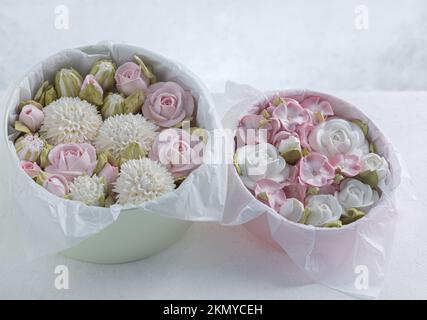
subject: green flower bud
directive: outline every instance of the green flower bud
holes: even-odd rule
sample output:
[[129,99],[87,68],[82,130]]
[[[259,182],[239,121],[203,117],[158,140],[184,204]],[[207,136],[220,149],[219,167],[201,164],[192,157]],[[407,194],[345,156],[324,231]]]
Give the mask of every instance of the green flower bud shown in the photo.
[[180,186],[180,185],[186,178],[186,176],[181,176],[183,177],[178,177],[174,179],[175,184],[176,188]]
[[15,143],[15,147],[19,160],[25,160],[34,162],[38,161],[43,148],[44,142],[37,134],[31,135],[33,134],[26,134],[18,138]]
[[139,143],[135,142],[133,142],[128,144],[126,148],[121,152],[120,159],[121,164],[122,164],[127,161],[133,159],[140,159],[146,156]]
[[209,135],[207,130],[203,128],[197,127],[191,127],[190,129],[190,133],[192,137],[196,137],[202,142],[205,144],[207,144],[208,139]]
[[103,60],[96,61],[90,70],[90,74],[94,75],[94,76],[99,84],[100,84],[104,91],[108,91],[111,90],[114,84],[114,77],[116,70],[116,65],[110,60],[103,59]]
[[373,143],[369,143],[369,152],[372,153],[376,153],[376,151],[375,147]]
[[107,208],[111,207],[115,202],[114,198],[112,198],[114,197],[110,195],[106,197],[104,201],[104,206]]
[[365,136],[366,137],[367,137],[369,130],[369,129],[368,125],[363,122],[362,121],[358,119],[353,119],[355,120],[350,121],[360,127]]
[[97,154],[97,164],[94,170],[94,174],[98,174],[104,167],[108,162],[108,156],[109,152],[107,151],[103,151]]
[[124,112],[124,107],[125,99],[122,94],[114,93],[110,93],[105,97],[103,105],[101,109],[101,113],[104,119],[119,114],[123,114]]
[[93,75],[89,74],[90,75],[87,75],[81,87],[79,95],[80,98],[89,102],[97,106],[101,106],[103,103],[103,90],[99,83],[98,83]]
[[17,120],[17,121],[14,122],[14,126],[15,130],[16,130],[23,133],[31,134],[31,130],[21,122]]
[[310,186],[307,190],[306,194],[309,195],[314,195],[318,194],[320,190],[319,187],[316,187]]
[[285,101],[281,96],[276,96],[273,101],[273,105],[277,107],[278,106],[286,102]]
[[341,216],[341,220],[344,225],[354,222],[359,219],[366,215],[367,214],[363,211],[355,208],[351,208],[347,210],[345,214]]
[[134,92],[124,100],[124,113],[127,114],[131,113],[135,114],[141,111],[143,103],[144,103],[145,99],[145,95],[143,90],[137,90]]
[[302,152],[300,144],[299,139],[293,136],[290,136],[290,137],[281,141],[278,150],[283,158],[285,159],[288,164],[293,165],[302,157]]
[[48,158],[49,153],[53,147],[53,146],[44,141],[44,142],[41,154],[40,155],[40,167],[43,169],[50,165],[50,162]]
[[150,84],[152,84],[156,82],[157,81],[156,77],[152,71],[151,67],[147,66],[143,61],[142,59],[137,56],[134,56],[135,59],[139,65],[144,76],[148,78],[150,80]]
[[367,184],[372,187],[371,188],[375,189],[378,185],[379,179],[378,175],[376,171],[368,170],[367,170],[358,174],[355,178],[366,184]]
[[339,184],[340,184],[343,179],[344,181],[344,176],[342,174],[338,173],[337,172],[334,178],[334,183]]
[[337,221],[332,221],[328,222],[323,225],[322,226],[322,227],[329,228],[338,228],[342,227],[342,222],[339,220],[335,220]]
[[63,68],[56,73],[55,80],[55,87],[58,97],[78,97],[83,81],[82,77],[76,70]]
[[307,208],[305,208],[303,212],[303,214],[301,218],[298,222],[302,224],[305,224],[307,219],[310,214],[310,210]]
[[43,185],[48,176],[45,172],[42,171],[41,170],[35,178],[35,182],[40,185]]
[[55,88],[51,85],[50,85],[48,81],[44,81],[40,88],[38,90],[34,98],[34,100],[43,106],[45,106],[49,104],[57,99],[57,94]]

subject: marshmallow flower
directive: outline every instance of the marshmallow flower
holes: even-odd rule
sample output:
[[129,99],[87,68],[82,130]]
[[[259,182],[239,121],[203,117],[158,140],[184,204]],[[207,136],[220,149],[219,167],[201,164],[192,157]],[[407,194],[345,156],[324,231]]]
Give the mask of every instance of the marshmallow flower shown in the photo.
[[362,130],[358,125],[343,119],[334,118],[322,122],[313,129],[309,136],[309,143],[313,150],[326,156],[329,158],[337,154],[354,154],[360,157],[369,152],[369,145]]
[[41,169],[38,165],[38,164],[34,162],[24,160],[20,162],[20,167],[32,178],[34,178],[40,173]]
[[138,144],[143,154],[148,154],[155,139],[156,135],[157,126],[147,120],[140,114],[127,114],[123,115],[117,115],[107,118],[102,125],[95,142],[96,149],[99,151],[108,151],[118,160],[121,156],[123,151],[132,143]]
[[48,158],[50,165],[46,167],[45,171],[49,173],[62,175],[69,181],[73,181],[74,178],[83,174],[92,175],[93,171],[97,164],[96,151],[92,145],[85,143],[82,144],[70,143],[68,144],[61,144],[54,147],[49,153]]
[[273,145],[264,143],[262,144],[244,146],[237,149],[235,156],[235,163],[237,167],[243,183],[249,189],[254,190],[257,181],[261,179],[269,179],[281,184],[289,177],[289,167]]
[[118,204],[140,204],[154,199],[172,191],[175,187],[173,176],[169,172],[166,167],[159,163],[146,158],[135,160],[129,160],[122,165],[120,174],[116,181],[113,191],[118,194]]
[[105,198],[105,190],[106,188],[104,179],[99,177],[95,175],[91,177],[87,175],[83,175],[76,178],[70,185],[70,199],[83,202],[87,205],[94,206],[103,206]]
[[293,198],[290,198],[285,200],[278,211],[280,215],[291,221],[295,222],[299,222],[302,218],[304,213],[304,205],[297,199]]
[[29,128],[31,132],[35,132],[39,130],[39,129],[42,124],[44,117],[43,111],[31,104],[24,105],[19,115],[19,121],[23,123],[25,126]]
[[95,138],[102,123],[102,118],[99,114],[96,107],[84,100],[77,98],[63,97],[51,103],[43,109],[44,115],[43,125],[40,129],[41,136],[45,139],[52,145],[74,142],[75,143],[91,143]]
[[181,86],[174,82],[157,82],[149,87],[147,90],[147,98],[144,103],[142,110],[144,117],[152,121],[157,125],[165,128],[177,125],[185,119],[189,119],[192,115],[194,111],[194,100],[191,92],[184,90]]
[[272,117],[279,120],[281,124],[284,129],[291,132],[296,130],[297,126],[301,125],[310,121],[310,115],[308,111],[302,108],[298,102],[294,100],[290,100],[289,102],[284,102],[277,106],[272,113]]
[[362,172],[367,171],[376,171],[378,178],[378,182],[380,183],[385,182],[390,173],[389,167],[387,162],[384,157],[382,157],[377,154],[373,153],[365,154],[362,158],[362,166],[361,170]]
[[309,211],[305,224],[311,225],[315,226],[320,227],[326,224],[326,223],[338,220],[342,216],[343,210],[340,204],[336,198],[332,195],[315,195],[309,197],[307,202],[306,207]]
[[355,155],[349,155],[335,154],[330,160],[331,165],[337,170],[344,175],[348,177],[352,177],[357,175],[361,170],[361,162],[359,157]]
[[254,193],[256,197],[260,200],[268,205],[275,210],[278,211],[286,199],[285,193],[282,189],[282,185],[274,181],[267,179],[261,179],[256,182]]
[[345,210],[352,208],[360,209],[363,210],[363,209],[367,210],[378,201],[379,197],[377,191],[373,190],[369,185],[365,184],[358,180],[349,178],[343,181],[340,185],[340,191],[337,193],[337,197],[340,203]]
[[177,178],[186,177],[196,168],[202,163],[203,159],[202,153],[204,144],[196,137],[186,131],[181,129],[171,128],[163,131],[156,137],[149,155],[151,160],[158,161],[167,167],[174,177]]
[[302,158],[299,164],[299,170],[301,180],[305,183],[312,186],[317,187],[321,187],[332,183],[335,176],[335,171],[331,164],[329,163],[327,158],[323,155],[318,153],[312,153],[307,156]]

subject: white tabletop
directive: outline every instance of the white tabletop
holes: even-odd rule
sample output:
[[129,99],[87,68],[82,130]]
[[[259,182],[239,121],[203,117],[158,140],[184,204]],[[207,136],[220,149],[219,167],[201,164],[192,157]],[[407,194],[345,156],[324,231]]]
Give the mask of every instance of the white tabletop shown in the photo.
[[[410,201],[406,190],[399,191],[400,219],[397,229],[391,263],[380,298],[427,298],[427,214],[427,182],[425,137],[427,133],[427,91],[407,91],[412,90],[427,90],[426,68],[427,58],[425,43],[427,8],[426,0],[374,1],[361,8],[353,1],[326,0],[321,2],[272,0],[268,1],[228,0],[203,1],[191,0],[176,1],[132,0],[91,2],[81,0],[67,1],[48,0],[35,3],[4,0],[0,5],[0,90],[6,88],[12,78],[16,80],[38,61],[59,50],[97,42],[104,39],[115,39],[142,46],[182,62],[201,77],[213,92],[222,90],[226,80],[248,83],[261,89],[304,88],[327,91],[349,101],[358,106],[377,122],[402,154],[413,176],[413,190],[418,193],[418,201]],[[97,265],[78,262],[56,255],[43,258],[16,268],[0,283],[0,298],[130,298],[265,299],[311,299],[350,298],[343,294],[320,285],[310,283],[283,252],[265,245],[242,227],[226,227],[205,223],[198,223],[193,225],[181,241],[160,254],[138,262],[120,265]],[[11,206],[7,192],[8,184],[0,180],[0,274],[2,263],[20,256],[20,252],[14,249],[18,239],[16,226],[10,218]],[[70,273],[70,290],[58,290],[54,288],[55,267],[61,264],[68,266]],[[65,4],[69,14],[69,29],[57,29],[55,22],[64,8],[59,3]],[[369,20],[368,29],[356,27],[361,11]],[[4,157],[1,149],[0,177],[4,177]]]

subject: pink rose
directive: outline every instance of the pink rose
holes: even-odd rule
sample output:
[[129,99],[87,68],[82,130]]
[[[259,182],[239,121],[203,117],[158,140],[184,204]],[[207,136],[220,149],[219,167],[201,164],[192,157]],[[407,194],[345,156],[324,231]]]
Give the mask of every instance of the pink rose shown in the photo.
[[360,173],[360,172],[362,168],[362,164],[360,159],[357,155],[347,154],[349,155],[339,154],[335,154],[329,161],[330,163],[334,168],[336,170],[338,169],[342,174],[348,177],[352,177],[355,176]]
[[301,107],[297,101],[292,100],[288,102],[281,104],[274,109],[272,113],[272,117],[279,120],[283,129],[291,132],[296,130],[297,126],[310,122],[311,118],[309,112]]
[[103,168],[97,175],[104,178],[108,186],[109,192],[113,191],[112,190],[113,184],[117,179],[119,174],[119,168],[115,166],[113,166],[109,163],[107,162]]
[[19,121],[21,122],[33,132],[36,132],[40,127],[44,119],[44,112],[33,105],[29,104],[26,104],[22,109],[19,115]]
[[181,86],[174,82],[157,82],[149,87],[147,90],[147,97],[142,109],[144,117],[152,121],[160,127],[171,127],[178,124],[183,120],[190,117],[193,113],[194,109],[194,100],[190,92],[184,90]]
[[60,197],[64,197],[69,192],[69,188],[67,179],[63,176],[58,174],[52,174],[54,175],[49,175],[44,182],[43,185],[44,188],[51,193],[56,195]]
[[172,128],[163,131],[158,135],[152,146],[152,148],[149,154],[149,158],[155,161],[158,161],[167,167],[174,177],[177,178],[189,175],[189,174],[203,162],[203,156],[202,158],[204,144],[200,142],[198,138],[191,136],[188,132],[181,129],[176,129]]
[[116,71],[115,76],[116,86],[119,92],[123,93],[124,95],[128,96],[137,90],[146,90],[149,84],[149,79],[145,77],[141,70],[140,66],[132,62],[126,62],[119,67]]
[[305,99],[301,102],[301,106],[305,109],[309,111],[311,117],[314,123],[316,123],[320,122],[320,119],[318,118],[318,114],[320,114],[324,117],[335,115],[334,114],[331,104],[328,101],[316,96],[312,96]]
[[34,162],[24,160],[20,162],[20,167],[32,178],[36,177],[39,173],[41,170],[41,169],[38,164]]
[[301,181],[312,186],[319,187],[331,184],[335,176],[335,171],[332,165],[328,162],[328,158],[322,154],[316,153],[312,153],[302,158],[299,163],[300,169],[299,170]]
[[261,179],[256,182],[254,192],[256,197],[260,200],[265,203],[278,212],[286,199],[286,195],[282,189],[282,185],[272,180],[268,179]]
[[68,181],[72,181],[76,177],[85,173],[91,176],[97,163],[95,148],[91,145],[86,143],[68,143],[64,144],[60,144],[54,147],[49,153],[48,158],[50,165],[44,170],[49,173],[63,175]]

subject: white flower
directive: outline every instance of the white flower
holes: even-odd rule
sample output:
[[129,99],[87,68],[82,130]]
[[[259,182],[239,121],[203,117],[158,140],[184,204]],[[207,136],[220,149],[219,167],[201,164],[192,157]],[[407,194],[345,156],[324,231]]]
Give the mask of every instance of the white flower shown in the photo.
[[291,221],[295,222],[299,222],[303,216],[304,211],[304,207],[302,203],[297,199],[293,198],[290,198],[285,200],[280,208],[279,213],[281,215]]
[[34,162],[38,160],[43,148],[44,144],[43,140],[39,138],[37,134],[33,135],[31,134],[27,134],[21,137],[16,140],[15,144],[15,148],[19,159]]
[[310,225],[317,226],[322,226],[327,223],[338,220],[342,216],[343,210],[337,199],[332,195],[313,195],[308,198],[308,202],[306,206],[309,210],[309,213],[305,223]]
[[95,175],[91,177],[87,175],[83,175],[75,178],[70,185],[70,191],[69,195],[72,200],[81,201],[87,205],[98,206],[102,205],[105,198],[105,193],[106,189],[105,180]]
[[113,189],[118,195],[118,203],[123,204],[138,204],[152,200],[175,189],[174,179],[170,172],[163,165],[158,162],[153,161],[147,158],[143,158],[136,160],[130,160],[124,163],[121,167],[121,171]]
[[360,156],[369,152],[369,144],[363,132],[359,126],[346,120],[334,118],[322,122],[316,126],[309,136],[309,143],[313,150],[327,156],[329,158],[337,154],[354,154]]
[[260,179],[269,179],[279,183],[281,183],[289,177],[289,166],[287,166],[285,161],[279,154],[277,150],[272,144],[263,143],[262,144],[248,145],[238,148],[235,155],[235,162],[238,166],[240,176],[245,186],[252,190],[255,188],[256,181]]
[[99,130],[99,134],[96,139],[95,144],[98,151],[109,151],[114,157],[119,158],[123,150],[132,143],[137,143],[141,147],[141,151],[145,154],[149,152],[157,134],[156,135],[157,126],[147,120],[140,114],[126,114],[124,115],[117,115],[107,118]]
[[279,145],[278,148],[279,153],[285,153],[291,150],[301,150],[300,142],[298,138],[293,136],[290,136],[286,139],[281,140]]
[[379,197],[377,191],[373,190],[369,185],[365,184],[358,180],[354,179],[345,179],[340,185],[340,190],[337,195],[337,197],[340,203],[345,210],[351,208],[362,209],[366,209],[371,206],[378,201]]
[[389,174],[390,173],[388,163],[385,158],[378,155],[379,154],[372,153],[368,153],[362,157],[362,172],[365,171],[376,171],[378,178],[378,180],[380,183],[385,181]]
[[80,143],[91,143],[95,138],[102,123],[102,119],[95,106],[77,97],[73,98],[69,97],[63,97],[51,103],[43,109],[44,115],[44,120],[40,132],[41,136],[47,140],[50,144],[54,145],[71,142]]

